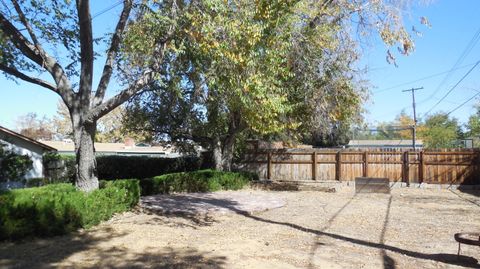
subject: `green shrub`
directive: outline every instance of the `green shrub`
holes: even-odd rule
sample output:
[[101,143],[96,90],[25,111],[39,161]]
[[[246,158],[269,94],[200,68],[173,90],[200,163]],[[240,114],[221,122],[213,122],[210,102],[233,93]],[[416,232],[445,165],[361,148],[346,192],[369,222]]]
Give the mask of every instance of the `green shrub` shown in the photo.
[[195,156],[187,156],[175,158],[150,157],[144,156],[124,156],[106,155],[106,156],[97,156],[97,165],[98,177],[102,179],[108,180],[122,178],[147,178],[169,173],[193,171],[200,169],[202,165],[202,159]]
[[11,239],[18,239],[30,236],[48,236],[64,234],[82,227],[88,228],[110,218],[115,213],[126,211],[138,203],[140,192],[138,180],[119,180],[109,182],[102,188],[89,193],[83,193],[70,184],[53,184],[42,187],[12,190],[0,194],[0,240]]
[[33,168],[33,163],[31,159],[28,155],[24,155],[18,154],[8,148],[6,149],[4,144],[0,143],[0,182],[9,181],[19,181],[23,179],[29,170]]
[[47,185],[51,183],[49,179],[47,178],[32,178],[24,180],[25,187],[27,188],[34,187],[39,187]]
[[[96,157],[98,177],[104,180],[114,180],[120,178],[148,178],[169,173],[193,171],[211,167],[210,155],[204,153],[201,157],[193,156],[186,156],[174,158],[139,156],[129,156],[105,155]],[[60,155],[56,154],[48,154],[44,155],[44,163],[47,168],[47,177],[51,178],[54,182],[74,182],[75,178],[75,155]]]
[[142,179],[140,182],[142,193],[142,195],[149,195],[161,193],[184,192],[209,192],[223,190],[237,190],[242,188],[252,180],[256,180],[256,175],[250,173],[240,172],[224,172],[212,170],[200,170],[200,171],[176,173],[163,175],[147,179]]
[[75,169],[76,159],[75,155],[67,155],[59,154],[55,152],[50,152],[43,155],[43,163],[45,168],[45,172],[46,176],[50,179],[50,183],[74,183],[75,181],[76,167]]

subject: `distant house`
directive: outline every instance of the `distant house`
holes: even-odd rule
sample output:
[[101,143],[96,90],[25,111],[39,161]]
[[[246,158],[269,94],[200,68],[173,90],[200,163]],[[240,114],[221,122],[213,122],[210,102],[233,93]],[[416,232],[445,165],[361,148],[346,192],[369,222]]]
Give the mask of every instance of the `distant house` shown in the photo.
[[[124,143],[96,143],[94,144],[96,155],[111,155],[134,156],[164,157],[177,157],[180,155],[178,153],[174,152],[172,147],[155,146],[151,146],[145,143],[141,143],[135,144],[132,139],[126,139]],[[66,140],[62,141],[41,141],[51,147],[56,149],[60,154],[74,154],[74,143],[70,140]]]
[[[390,149],[406,149],[413,148],[412,140],[350,140],[346,147],[349,148],[367,149],[367,148]],[[419,149],[423,148],[423,140],[416,140],[415,147]]]
[[[33,163],[33,168],[26,174],[25,179],[44,177],[43,154],[47,152],[56,151],[56,149],[50,146],[15,132],[4,127],[0,126],[0,143],[4,144],[7,149],[9,149],[18,154],[24,155],[28,155],[31,159]],[[14,185],[19,185],[19,182],[10,182],[7,184]],[[11,187],[9,186],[0,186],[1,187]],[[2,184],[5,185],[6,183]]]

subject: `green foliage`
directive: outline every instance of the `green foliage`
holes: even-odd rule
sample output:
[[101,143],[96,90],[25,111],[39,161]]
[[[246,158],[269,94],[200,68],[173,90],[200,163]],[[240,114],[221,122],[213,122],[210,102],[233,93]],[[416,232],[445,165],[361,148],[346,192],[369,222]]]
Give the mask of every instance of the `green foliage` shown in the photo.
[[[141,179],[160,175],[168,173],[187,171],[192,171],[211,167],[208,154],[203,154],[199,157],[195,156],[185,156],[173,158],[152,157],[144,156],[128,156],[106,155],[96,157],[98,177],[104,180],[112,180],[120,178],[136,178]],[[48,177],[52,179],[52,183],[69,182],[74,182],[75,176],[75,156],[69,155],[48,154],[44,156],[44,162],[47,167],[55,165],[56,162],[60,162],[56,169],[52,169]]]
[[189,156],[174,158],[166,158],[137,156],[106,156],[97,156],[97,162],[98,178],[108,180],[119,178],[146,178],[169,173],[184,171],[192,171],[200,169],[202,166],[202,158],[194,156]]
[[76,159],[75,155],[67,155],[59,154],[54,152],[50,152],[43,155],[43,163],[46,170],[46,176],[50,179],[50,183],[72,183],[75,181],[76,173],[76,169],[75,167],[76,163]]
[[250,173],[226,172],[211,170],[200,170],[200,171],[176,173],[164,175],[142,180],[140,182],[142,190],[142,195],[149,195],[161,193],[188,192],[209,192],[223,190],[237,190],[242,188],[247,185],[250,181],[258,179],[256,175]]
[[438,113],[428,117],[425,121],[423,127],[419,133],[419,137],[424,140],[424,148],[452,148],[457,147],[455,141],[462,138],[462,133],[459,125],[457,119],[453,118],[450,118],[448,114],[444,113]]
[[472,138],[474,143],[474,147],[480,147],[480,105],[476,105],[476,113],[470,116],[468,121],[466,125],[466,138]]
[[52,183],[49,178],[29,178],[28,180],[24,180],[25,186],[27,188],[35,187],[39,187],[47,185]]
[[[40,45],[47,47],[59,49],[65,57],[61,57],[68,76],[78,76],[80,58],[79,49],[79,35],[78,18],[74,1],[42,0],[33,0],[31,1],[21,1],[19,4],[24,13],[29,24],[31,25]],[[0,55],[2,62],[11,67],[15,67],[17,70],[41,73],[45,71],[44,66],[36,65],[14,45],[15,41],[0,33]],[[11,7],[1,6],[1,13],[11,22],[16,25],[18,24],[22,25],[21,20]]]
[[140,191],[138,180],[118,180],[120,181],[109,182],[102,188],[89,193],[80,192],[70,184],[54,184],[37,188],[17,189],[0,194],[0,240],[11,239],[18,239],[33,236],[49,236],[65,234],[82,227],[88,228],[110,218],[115,213],[126,211],[138,203]]
[[0,144],[0,182],[9,180],[11,181],[22,180],[26,174],[32,167],[33,163],[31,159],[28,155],[24,155],[18,154],[11,150],[5,148],[4,144]]
[[[352,17],[359,22],[359,32],[365,33],[367,29],[376,30],[387,44],[392,46],[399,42],[405,55],[414,49],[410,37],[403,27],[399,8],[390,1],[376,1],[365,5],[359,2],[343,1],[312,1],[308,0],[288,1],[237,1],[205,0],[185,3],[179,7],[176,18],[164,10],[165,2],[155,2],[146,14],[130,25],[124,49],[125,62],[130,62],[131,66],[150,63],[143,55],[151,55],[153,46],[159,40],[172,40],[165,44],[168,48],[162,68],[162,74],[148,92],[132,101],[128,109],[127,125],[134,129],[155,130],[159,137],[186,144],[194,141],[213,148],[221,142],[222,154],[232,154],[231,142],[246,133],[251,137],[274,136],[298,140],[306,137],[319,136],[322,144],[338,144],[346,141],[345,132],[359,117],[366,90],[356,65],[359,56],[357,44],[350,25]],[[222,163],[228,162],[230,156],[221,156]],[[174,34],[166,36],[167,29],[171,29]],[[333,135],[336,139],[325,139]]]

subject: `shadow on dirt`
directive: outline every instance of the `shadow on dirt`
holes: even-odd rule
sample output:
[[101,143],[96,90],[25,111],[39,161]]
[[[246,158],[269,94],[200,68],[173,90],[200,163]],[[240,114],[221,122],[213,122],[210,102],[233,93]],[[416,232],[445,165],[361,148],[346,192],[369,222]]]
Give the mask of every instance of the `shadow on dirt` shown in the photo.
[[[119,246],[111,247],[101,247],[103,243],[115,238],[126,236],[124,233],[118,233],[110,229],[100,229],[94,232],[95,236],[82,232],[75,234],[55,237],[47,239],[35,239],[29,242],[25,241],[12,243],[8,242],[4,242],[0,244],[0,268],[56,268],[60,267],[67,268],[188,268],[192,267],[199,268],[224,268],[226,258],[221,256],[214,256],[199,252],[194,249],[176,249],[172,248],[156,250],[147,250],[140,253],[134,253],[126,247]],[[78,255],[80,256],[68,259],[68,257]]]
[[[298,230],[305,233],[309,233],[314,235],[328,237],[334,239],[343,241],[362,246],[378,249],[382,254],[384,262],[384,268],[395,268],[395,261],[385,252],[387,251],[404,255],[410,257],[419,259],[435,261],[447,264],[456,265],[460,265],[469,268],[480,268],[477,260],[471,257],[461,256],[458,260],[456,254],[449,254],[445,253],[431,254],[408,250],[384,243],[383,237],[379,243],[355,238],[328,232],[325,231],[325,229],[317,230],[291,223],[278,221],[260,217],[260,216],[239,209],[238,204],[225,199],[205,198],[195,197],[197,198],[188,200],[188,203],[196,203],[197,205],[191,204],[182,205],[185,207],[194,207],[200,204],[209,204],[224,207],[229,210],[248,218],[265,223],[286,226]],[[386,218],[382,232],[384,235],[390,213],[391,196],[389,202],[387,209]],[[351,203],[354,197],[353,197],[334,216],[338,215],[346,206]],[[191,218],[192,216],[188,214],[186,215],[179,214],[180,217]]]

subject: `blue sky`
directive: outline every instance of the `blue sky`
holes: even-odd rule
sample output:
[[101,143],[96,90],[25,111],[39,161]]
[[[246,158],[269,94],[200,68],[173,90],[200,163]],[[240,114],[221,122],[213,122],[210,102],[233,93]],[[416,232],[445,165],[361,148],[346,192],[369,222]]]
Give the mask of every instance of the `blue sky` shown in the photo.
[[[403,108],[408,114],[412,114],[411,102],[411,95],[401,91],[414,87],[425,87],[416,93],[417,105],[417,114],[421,118],[480,58],[480,44],[476,44],[470,52],[459,65],[464,67],[453,72],[447,81],[444,81],[446,74],[437,76],[413,83],[406,83],[425,77],[450,70],[462,54],[474,35],[480,28],[480,21],[477,14],[480,9],[480,1],[474,0],[450,1],[435,1],[427,6],[416,6],[405,16],[405,24],[409,30],[413,24],[424,36],[415,38],[416,48],[412,55],[406,56],[397,55],[398,68],[388,64],[385,59],[387,47],[376,38],[372,38],[369,45],[363,48],[362,66],[367,66],[370,70],[366,76],[370,83],[371,96],[365,107],[368,112],[365,117],[372,126],[379,122],[392,120]],[[18,116],[31,112],[51,117],[55,115],[58,96],[54,93],[31,84],[22,82],[16,83],[0,76],[0,124],[9,128],[15,128],[14,122]],[[436,108],[431,112],[444,111],[448,112],[475,94],[480,90],[480,64]],[[93,22],[95,34],[113,29],[121,9],[121,5],[96,17]],[[475,99],[451,114],[462,122],[466,122],[468,118],[475,110],[472,106],[479,101]],[[92,14],[97,14],[114,5],[119,1],[92,1]],[[427,17],[433,27],[427,28],[419,23],[421,15]],[[96,72],[100,73],[104,61],[100,59],[95,67]],[[118,87],[114,83],[109,90],[109,96],[118,91]],[[390,88],[400,84],[406,84],[400,87]],[[396,52],[396,47],[391,50]]]
[[[444,80],[447,74],[437,76],[413,83],[406,83],[412,81],[450,70],[456,63],[475,34],[480,28],[480,22],[478,15],[480,8],[480,1],[473,0],[453,1],[436,1],[427,6],[415,7],[405,18],[405,24],[409,30],[413,24],[424,36],[415,38],[415,52],[408,56],[396,55],[398,67],[386,64],[385,58],[387,47],[376,40],[370,48],[365,49],[362,64],[369,67],[371,71],[366,75],[373,87],[371,89],[372,94],[370,100],[366,105],[368,112],[366,119],[372,124],[391,120],[403,109],[412,116],[412,104],[411,94],[401,91],[414,87],[424,87],[424,89],[416,92],[417,108],[417,116],[424,117],[427,112],[472,68],[474,63],[480,60],[480,44],[476,44],[470,52],[458,66],[465,66],[453,72],[445,82]],[[440,103],[430,113],[450,111],[480,91],[480,64]],[[477,97],[451,114],[462,122],[466,122],[471,114],[475,112],[474,104],[479,102]],[[420,24],[418,19],[422,16],[426,16],[433,27],[427,28]],[[392,88],[403,83],[403,86]],[[396,52],[395,48],[391,50]]]

